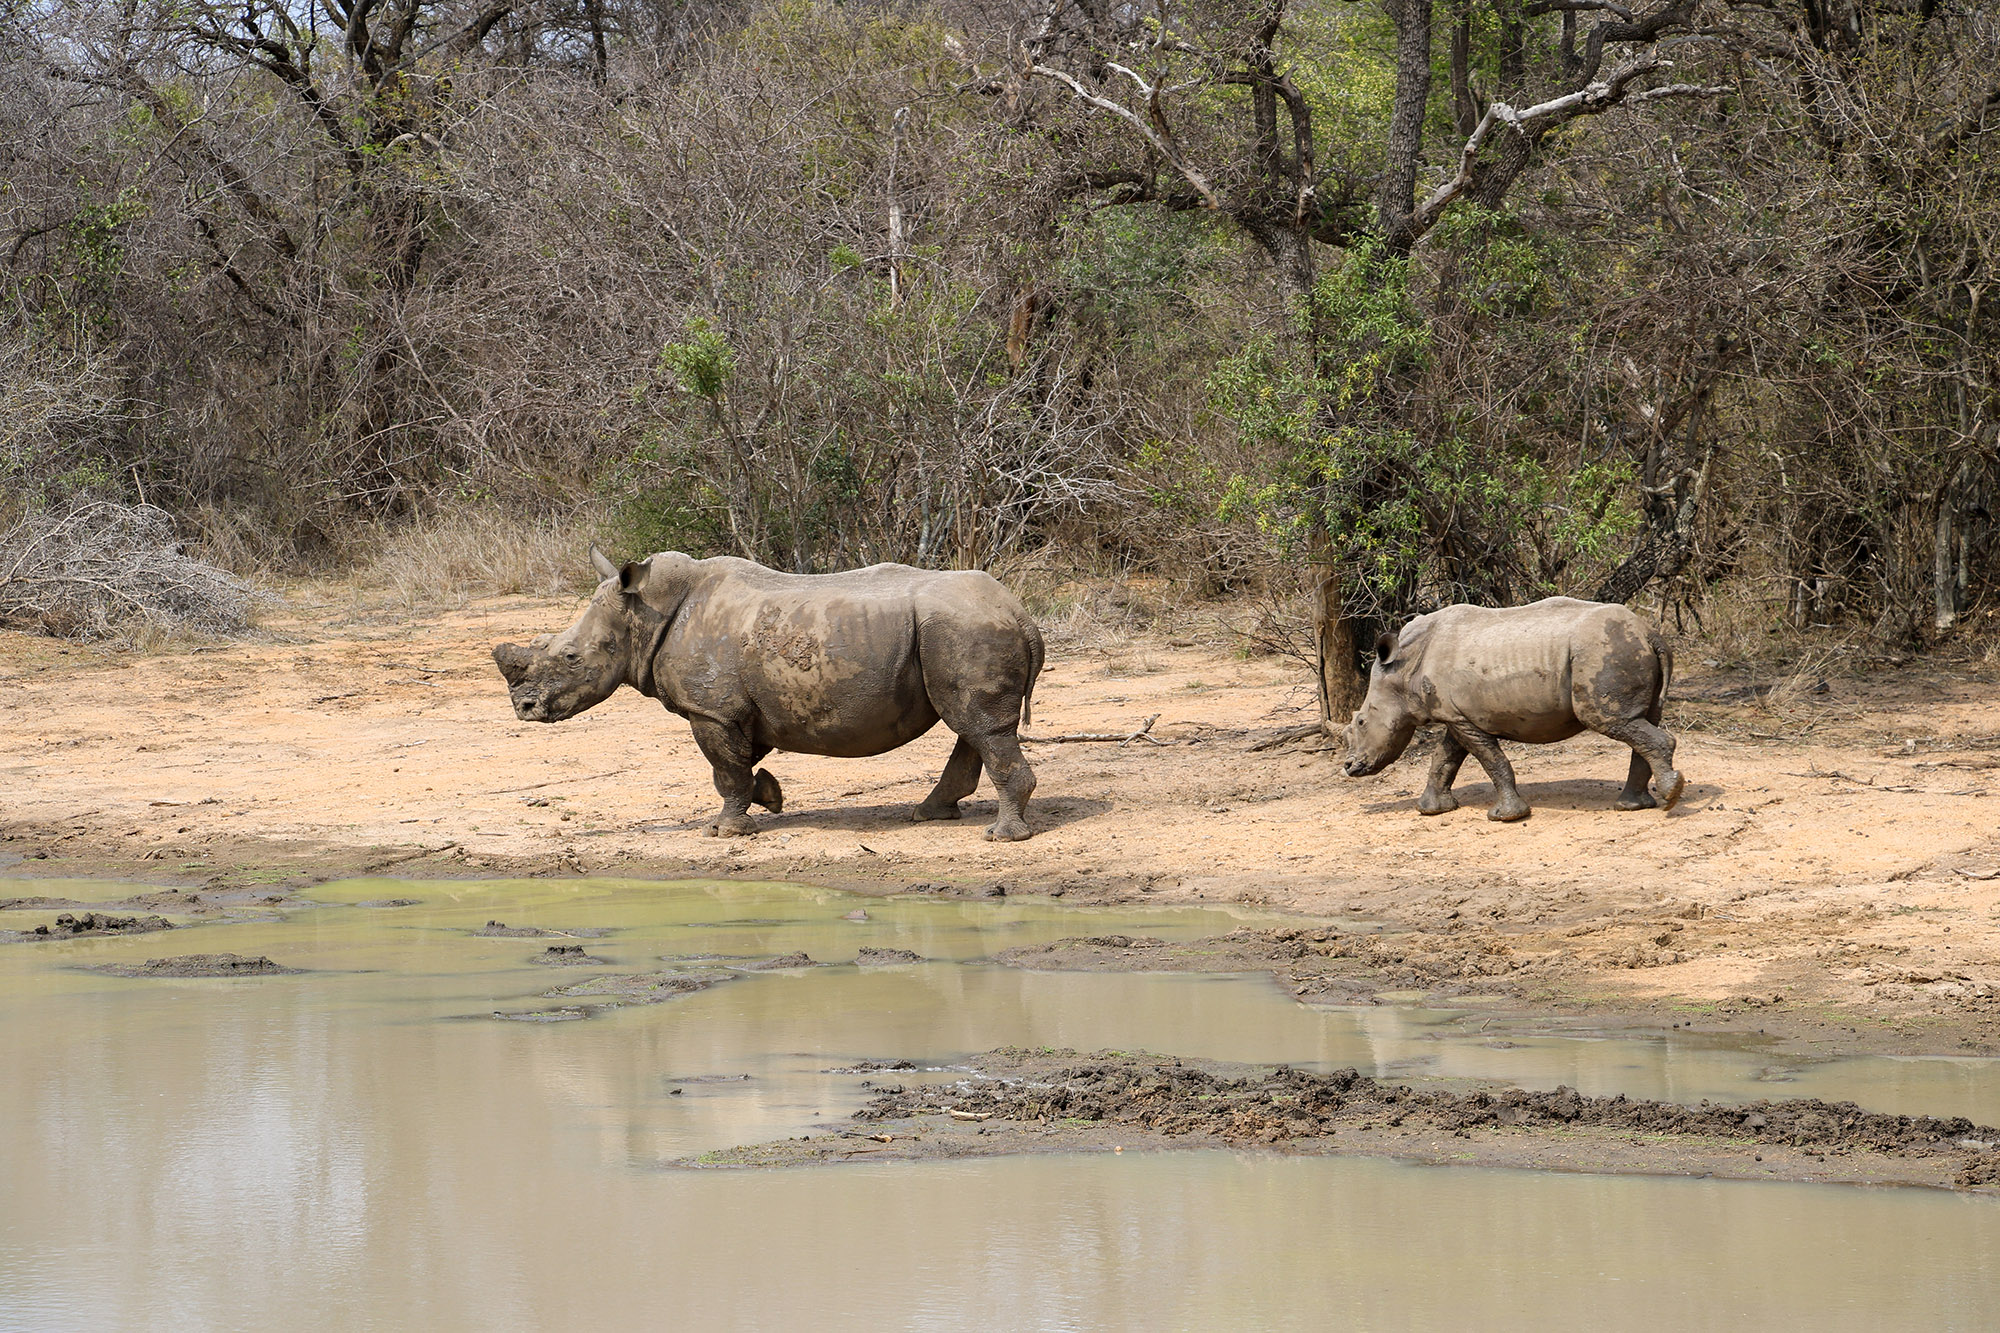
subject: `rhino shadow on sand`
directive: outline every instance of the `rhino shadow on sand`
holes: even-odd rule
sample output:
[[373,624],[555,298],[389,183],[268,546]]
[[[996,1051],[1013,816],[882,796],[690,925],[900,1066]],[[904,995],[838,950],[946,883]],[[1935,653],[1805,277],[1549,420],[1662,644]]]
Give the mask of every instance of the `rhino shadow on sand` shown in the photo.
[[999,794],[998,814],[985,836],[1010,842],[1032,836],[1024,814],[1036,781],[1018,742],[1044,658],[1043,638],[1017,598],[989,575],[974,571],[928,571],[891,563],[829,575],[791,575],[728,556],[699,560],[671,551],[617,567],[593,546],[590,559],[602,580],[582,616],[563,632],[492,649],[520,720],[553,723],[578,715],[628,684],[689,721],[697,744],[711,765],[722,808],[703,831],[724,837],[756,834],[751,805],[782,812],[785,797],[776,776],[756,766],[772,750],[845,757],[874,756],[907,744],[942,720],[959,738],[935,787],[914,812],[916,819],[958,819],[984,768]]
[[[1517,782],[1517,790],[1531,809],[1582,812],[1601,812],[1613,805],[1620,787],[1615,780],[1578,778],[1536,782]],[[1721,788],[1689,780],[1674,809],[1683,814],[1721,795]],[[1463,803],[1474,807],[1497,800],[1498,792],[1490,783],[1482,782],[1455,785],[1452,794]],[[1362,814],[1381,814],[1407,810],[1411,804],[1408,795],[1389,799],[1363,802],[1355,808]]]
[[[893,827],[910,822],[910,807],[900,804],[872,804],[818,808],[788,813],[767,825],[769,831],[809,829],[856,832],[869,832]],[[1107,812],[1111,807],[1108,801],[1092,799],[1062,799],[1039,801],[1036,806],[1036,827],[1041,833],[1064,827]],[[1000,813],[998,803],[980,801],[966,803],[962,808],[963,815],[977,819],[990,812],[996,819]]]

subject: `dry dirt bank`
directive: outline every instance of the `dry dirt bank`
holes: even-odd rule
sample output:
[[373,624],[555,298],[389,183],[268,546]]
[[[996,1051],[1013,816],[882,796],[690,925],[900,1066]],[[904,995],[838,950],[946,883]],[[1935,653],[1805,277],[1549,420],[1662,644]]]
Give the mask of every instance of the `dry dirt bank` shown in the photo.
[[433,615],[313,602],[306,594],[256,642],[151,658],[0,636],[0,875],[105,875],[242,893],[374,870],[413,877],[571,873],[794,878],[876,891],[1051,892],[1082,901],[1234,901],[1415,931],[1358,973],[1378,990],[1478,988],[1664,1022],[1744,1023],[1828,1045],[2000,1052],[2000,729],[2000,682],[1913,666],[1770,698],[1686,652],[1670,715],[1690,788],[1674,813],[1612,811],[1625,753],[1596,736],[1515,754],[1534,818],[1504,827],[1482,818],[1491,789],[1469,764],[1459,812],[1431,820],[1413,812],[1424,763],[1413,755],[1374,780],[1349,780],[1313,745],[1255,749],[1259,734],[1309,717],[1310,697],[1291,665],[1162,641],[1056,645],[1036,696],[1035,736],[1131,731],[1155,714],[1154,744],[1035,744],[1034,840],[1007,846],[981,840],[994,807],[984,787],[957,825],[909,822],[950,748],[941,730],[898,752],[864,761],[774,755],[789,804],[754,840],[699,837],[716,797],[685,725],[629,690],[579,719],[552,728],[514,721],[488,646],[567,623],[572,605],[510,597]]

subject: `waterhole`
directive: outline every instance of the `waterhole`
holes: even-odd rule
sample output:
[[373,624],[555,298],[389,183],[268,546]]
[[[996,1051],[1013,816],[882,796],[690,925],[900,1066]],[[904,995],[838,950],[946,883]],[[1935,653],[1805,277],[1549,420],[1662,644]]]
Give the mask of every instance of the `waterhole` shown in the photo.
[[[792,1327],[919,1328],[1431,1327],[1986,1326],[2000,1309],[2000,1202],[1935,1192],[1414,1167],[1361,1159],[1167,1151],[701,1173],[670,1166],[705,1153],[842,1126],[887,1074],[847,1072],[859,1061],[911,1061],[920,1072],[1001,1045],[1137,1050],[1408,1077],[1491,1080],[1685,1101],[1799,1095],[1854,1099],[1873,1109],[2000,1120],[2000,1072],[1986,1060],[1786,1060],[1758,1042],[1514,1031],[1502,1041],[1475,1011],[1307,1008],[1263,977],[1026,972],[979,961],[1009,946],[1110,931],[1188,941],[1258,920],[1222,910],[1080,910],[1041,900],[868,899],[789,885],[586,881],[428,884],[379,881],[324,886],[280,919],[210,922],[155,906],[182,925],[168,932],[0,945],[0,1328],[326,1328]],[[178,954],[267,956],[293,973],[211,979],[94,971]],[[118,902],[134,888],[14,882],[0,894]],[[549,967],[539,957],[577,947],[602,964]],[[44,907],[0,912],[0,930],[51,918]]]

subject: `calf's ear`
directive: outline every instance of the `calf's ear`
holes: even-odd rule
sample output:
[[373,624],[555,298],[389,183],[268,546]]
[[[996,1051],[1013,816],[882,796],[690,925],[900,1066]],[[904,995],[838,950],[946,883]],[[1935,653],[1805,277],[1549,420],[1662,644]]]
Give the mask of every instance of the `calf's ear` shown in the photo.
[[644,586],[651,559],[644,561],[628,562],[618,573],[621,592],[631,594],[639,592]]
[[1375,655],[1379,663],[1386,666],[1390,664],[1397,645],[1397,635],[1393,632],[1386,631],[1378,635],[1375,645]]
[[594,543],[590,548],[590,559],[593,567],[602,580],[617,577],[620,571]]

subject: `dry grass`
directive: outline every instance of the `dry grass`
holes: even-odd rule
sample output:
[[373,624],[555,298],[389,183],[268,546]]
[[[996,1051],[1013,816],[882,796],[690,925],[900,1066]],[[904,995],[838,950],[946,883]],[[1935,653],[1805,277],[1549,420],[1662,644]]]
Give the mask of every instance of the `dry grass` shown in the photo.
[[485,509],[471,509],[404,526],[390,533],[372,557],[354,572],[350,583],[357,594],[374,594],[409,610],[460,606],[476,597],[501,595],[556,597],[580,595],[597,582],[587,557],[591,524],[574,518],[520,518]]

